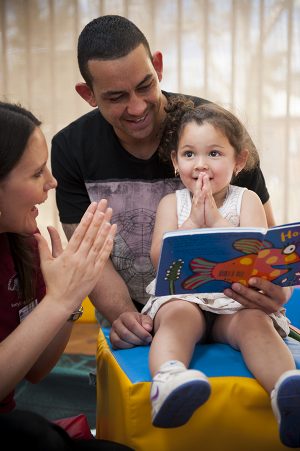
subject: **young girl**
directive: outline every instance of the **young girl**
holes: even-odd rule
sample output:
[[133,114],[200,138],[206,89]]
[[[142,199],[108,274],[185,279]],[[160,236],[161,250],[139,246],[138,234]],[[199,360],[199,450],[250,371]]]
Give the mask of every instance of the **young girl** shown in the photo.
[[[146,289],[152,296],[142,311],[154,319],[154,336],[150,351],[150,369],[153,379],[151,390],[152,420],[154,425],[160,427],[177,427],[187,422],[195,410],[208,400],[211,391],[209,381],[203,373],[188,368],[196,343],[208,341],[227,343],[241,352],[249,369],[271,396],[273,410],[279,421],[281,440],[288,446],[300,446],[300,371],[296,370],[294,360],[282,338],[289,334],[289,325],[283,309],[274,314],[268,315],[259,309],[247,309],[237,302],[220,293],[157,297],[153,296],[155,280]],[[231,184],[231,180],[242,170],[248,170],[257,164],[258,156],[255,148],[243,125],[229,112],[213,104],[207,104],[196,107],[189,101],[178,99],[168,107],[168,118],[163,140],[162,157],[171,157],[176,174],[180,176],[185,188],[163,197],[158,207],[151,249],[151,256],[154,266],[157,267],[163,234],[168,231],[191,228],[246,226],[267,227],[264,210],[260,200],[254,192]]]

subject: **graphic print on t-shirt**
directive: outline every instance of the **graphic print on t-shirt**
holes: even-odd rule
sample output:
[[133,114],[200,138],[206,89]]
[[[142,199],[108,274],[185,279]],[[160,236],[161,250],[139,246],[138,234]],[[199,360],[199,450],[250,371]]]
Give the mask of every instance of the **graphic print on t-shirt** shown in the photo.
[[155,276],[155,271],[150,259],[150,250],[156,212],[158,204],[161,198],[167,194],[173,192],[181,186],[179,179],[165,179],[167,180],[145,181],[136,180],[118,181],[114,181],[86,183],[86,187],[91,201],[98,201],[102,198],[108,199],[108,204],[113,210],[112,222],[117,224],[118,229],[112,253],[112,260],[116,269],[128,286],[131,297],[136,301],[144,305],[149,297],[146,292],[146,287]]

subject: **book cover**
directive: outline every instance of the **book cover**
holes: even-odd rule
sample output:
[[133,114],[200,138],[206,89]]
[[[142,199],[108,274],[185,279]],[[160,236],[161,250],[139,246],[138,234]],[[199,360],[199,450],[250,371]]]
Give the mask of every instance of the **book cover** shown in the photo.
[[267,229],[261,228],[248,228],[242,227],[234,228],[181,230],[169,232],[164,235],[157,273],[155,295],[160,296],[178,294],[221,292],[235,281],[247,285],[250,277],[255,276],[265,278],[281,286],[292,286],[300,284],[300,223],[292,223]]

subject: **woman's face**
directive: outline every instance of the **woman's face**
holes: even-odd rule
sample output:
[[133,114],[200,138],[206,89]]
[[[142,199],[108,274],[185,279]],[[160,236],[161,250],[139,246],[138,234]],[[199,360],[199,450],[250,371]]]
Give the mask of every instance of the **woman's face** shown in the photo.
[[5,179],[0,182],[0,232],[12,232],[22,234],[31,234],[35,232],[37,228],[36,218],[39,214],[36,205],[43,203],[47,199],[49,190],[55,188],[58,184],[47,167],[48,153],[47,146],[44,135],[38,127],[36,127],[30,137],[24,152],[21,158]]

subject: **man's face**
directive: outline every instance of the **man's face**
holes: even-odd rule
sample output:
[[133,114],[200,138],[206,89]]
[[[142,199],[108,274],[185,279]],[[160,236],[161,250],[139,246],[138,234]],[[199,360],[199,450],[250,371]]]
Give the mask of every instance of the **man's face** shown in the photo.
[[92,98],[104,117],[113,127],[121,142],[126,145],[139,140],[143,141],[155,136],[164,117],[164,108],[165,99],[161,92],[159,83],[161,79],[162,65],[161,54],[152,62],[143,45],[140,45],[126,56],[118,59],[105,61],[99,60],[90,60],[88,66],[92,80]]

